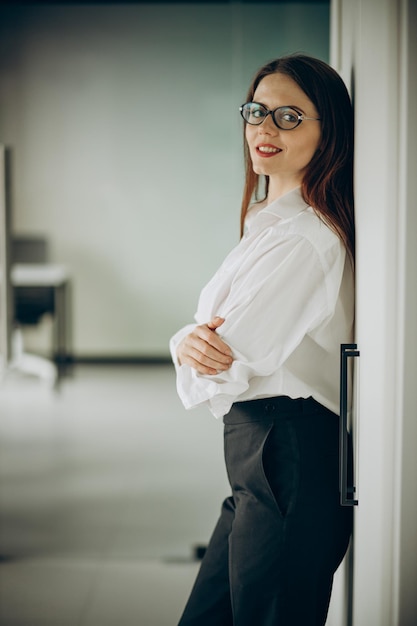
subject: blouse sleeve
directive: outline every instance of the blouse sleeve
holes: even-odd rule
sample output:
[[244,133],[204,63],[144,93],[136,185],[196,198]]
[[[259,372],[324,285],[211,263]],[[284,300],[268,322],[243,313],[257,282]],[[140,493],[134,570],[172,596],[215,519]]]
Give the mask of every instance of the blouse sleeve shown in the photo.
[[248,389],[251,378],[270,375],[281,366],[301,342],[303,337],[323,322],[332,310],[332,303],[327,293],[326,272],[316,250],[306,238],[296,235],[268,248],[261,246],[244,260],[234,278],[229,293],[220,310],[214,313],[226,319],[217,332],[233,351],[234,361],[229,370],[214,375],[202,375],[189,366],[183,365],[177,368],[177,391],[185,407],[189,409],[205,402],[216,417],[221,417],[229,411],[233,403]]

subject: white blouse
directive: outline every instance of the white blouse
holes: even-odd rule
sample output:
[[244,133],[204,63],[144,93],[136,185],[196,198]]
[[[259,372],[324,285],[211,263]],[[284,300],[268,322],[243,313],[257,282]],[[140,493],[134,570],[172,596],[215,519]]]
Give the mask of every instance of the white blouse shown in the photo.
[[352,342],[354,310],[354,288],[352,267],[344,246],[338,237],[302,199],[300,188],[296,188],[259,211],[255,208],[248,212],[245,234],[201,293],[195,318],[197,324],[206,323],[218,315],[226,320],[216,332],[232,349],[234,361],[230,368],[215,375],[202,375],[186,364],[179,366],[176,354],[178,343],[197,325],[191,323],[176,333],[170,341],[170,349],[177,373],[177,391],[186,409],[206,404],[216,418],[227,414],[234,402],[283,395],[294,398],[311,396],[335,413],[339,413],[339,374],[340,344]]

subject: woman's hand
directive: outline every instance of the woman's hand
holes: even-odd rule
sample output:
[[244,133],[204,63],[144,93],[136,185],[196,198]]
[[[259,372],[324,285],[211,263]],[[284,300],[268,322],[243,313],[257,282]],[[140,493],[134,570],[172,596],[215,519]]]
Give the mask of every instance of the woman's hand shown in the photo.
[[224,323],[224,318],[216,317],[207,324],[196,326],[193,332],[187,335],[179,344],[177,348],[177,357],[180,364],[187,364],[201,374],[216,374],[220,371],[224,371],[230,368],[233,361],[231,350],[227,344],[221,340],[215,330]]

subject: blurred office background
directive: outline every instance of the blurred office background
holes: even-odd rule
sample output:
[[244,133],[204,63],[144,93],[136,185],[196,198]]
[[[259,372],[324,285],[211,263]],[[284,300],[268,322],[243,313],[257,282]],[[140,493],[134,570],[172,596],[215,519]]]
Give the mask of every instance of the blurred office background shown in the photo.
[[239,237],[239,217],[243,172],[241,119],[237,108],[244,101],[251,78],[261,64],[281,54],[302,51],[329,60],[329,4],[325,2],[162,2],[118,4],[69,5],[51,2],[45,5],[0,8],[0,141],[13,149],[13,233],[46,236],[51,261],[65,264],[71,269],[73,297],[73,352],[75,357],[167,357],[167,342],[174,331],[192,318],[201,287]]
[[[204,408],[187,414],[176,397],[174,371],[168,360],[168,339],[178,328],[192,320],[199,291],[237,240],[243,175],[242,124],[237,108],[244,101],[251,77],[261,64],[279,55],[303,50],[324,60],[329,58],[329,2],[240,2],[172,2],[3,4],[0,8],[0,142],[11,149],[11,237],[45,239],[49,263],[65,266],[71,282],[71,355],[75,363],[54,391],[35,377],[15,371],[4,376],[0,390],[0,625],[5,626],[114,626],[168,626],[176,623],[198,568],[194,555],[207,541],[218,514],[221,499],[229,494],[223,465],[221,425]],[[51,353],[53,317],[46,315],[35,325],[22,327],[24,351],[48,357]]]

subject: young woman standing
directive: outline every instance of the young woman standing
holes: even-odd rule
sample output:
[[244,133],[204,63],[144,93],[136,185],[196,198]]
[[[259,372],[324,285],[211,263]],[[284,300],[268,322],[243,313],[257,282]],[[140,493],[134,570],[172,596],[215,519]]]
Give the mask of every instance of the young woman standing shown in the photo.
[[226,499],[190,597],[179,624],[183,626],[318,626],[325,624],[334,573],[346,552],[352,528],[352,510],[339,505],[338,467],[339,344],[352,342],[354,306],[353,265],[354,243],[353,186],[353,113],[346,87],[337,73],[324,62],[304,55],[290,55],[267,64],[256,74],[240,112],[244,120],[246,176],[242,207],[242,238],[201,293],[195,323],[182,329],[171,339],[171,350],[177,371],[177,390],[186,409],[205,403],[216,417],[222,417],[225,425],[225,459],[232,495]]

